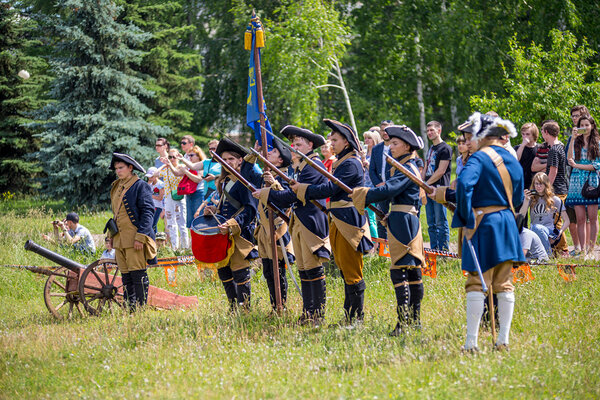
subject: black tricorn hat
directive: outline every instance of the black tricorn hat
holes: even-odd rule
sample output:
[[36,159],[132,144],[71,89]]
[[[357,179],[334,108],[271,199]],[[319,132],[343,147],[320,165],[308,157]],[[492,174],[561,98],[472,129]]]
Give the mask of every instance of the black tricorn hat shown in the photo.
[[390,138],[397,138],[402,140],[408,144],[412,150],[418,150],[422,149],[424,144],[422,138],[416,135],[414,131],[408,127],[404,125],[392,125],[385,128],[386,132]]
[[356,134],[352,128],[348,125],[334,120],[328,119],[324,119],[323,121],[333,132],[337,132],[343,136],[355,150],[362,151],[359,141]]
[[220,140],[217,147],[215,153],[221,157],[223,152],[230,152],[238,154],[240,157],[244,157],[247,153],[243,147],[237,143],[226,137]]
[[273,148],[278,150],[281,158],[282,159],[282,163],[281,168],[285,168],[289,166],[291,163],[291,151],[286,147],[281,144],[278,140],[274,139],[273,138],[272,146]]
[[495,117],[486,114],[482,114],[478,112],[474,112],[469,118],[469,119],[457,127],[460,132],[473,134],[475,136],[480,132],[484,130],[493,123]]
[[306,129],[291,125],[287,125],[279,132],[283,135],[289,139],[294,136],[299,136],[304,138],[313,143],[313,148],[315,149],[325,144],[325,138],[322,136],[314,133],[307,129]]
[[110,167],[110,169],[114,169],[114,164],[117,162],[123,162],[134,167],[132,168],[146,174],[146,170],[132,157],[126,154],[118,153],[114,152],[112,156]]

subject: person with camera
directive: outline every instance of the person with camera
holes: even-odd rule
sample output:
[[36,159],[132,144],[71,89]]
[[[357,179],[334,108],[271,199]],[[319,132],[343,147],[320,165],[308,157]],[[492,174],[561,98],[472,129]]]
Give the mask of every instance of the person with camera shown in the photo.
[[79,224],[79,217],[77,213],[72,212],[67,214],[65,219],[63,221],[57,220],[53,221],[54,239],[47,235],[42,235],[43,239],[50,241],[55,241],[59,243],[63,242],[74,246],[75,249],[85,253],[91,254],[95,253],[96,249],[92,236],[89,230],[82,225]]
[[[531,229],[540,239],[548,255],[552,254],[551,251],[552,245],[557,245],[562,236],[564,231],[569,224],[569,219],[562,201],[559,197],[554,194],[552,186],[547,175],[543,172],[539,172],[533,177],[531,188],[524,191],[525,199],[521,207],[520,214],[525,215],[527,210],[530,209],[531,221]],[[562,216],[563,222],[560,228],[556,224]]]
[[[569,189],[566,204],[575,208],[577,223],[577,228],[581,250],[588,254],[593,251],[598,233],[598,196],[585,195],[584,186],[589,186],[593,188],[598,187],[599,181],[597,172],[600,168],[600,136],[594,119],[590,116],[582,116],[577,123],[577,129],[574,133],[567,152],[568,164],[573,168],[571,173]],[[589,223],[589,236],[586,227]]]

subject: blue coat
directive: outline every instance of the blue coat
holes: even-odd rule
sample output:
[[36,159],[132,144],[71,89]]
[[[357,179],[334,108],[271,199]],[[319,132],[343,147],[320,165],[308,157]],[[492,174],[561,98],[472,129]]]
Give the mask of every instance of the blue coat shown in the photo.
[[135,182],[127,191],[124,196],[123,205],[133,225],[137,228],[138,232],[147,236],[155,240],[155,234],[152,226],[155,208],[152,199],[152,190],[147,182],[140,179]]
[[[281,191],[270,190],[268,201],[283,209],[291,207],[296,216],[305,227],[320,238],[324,239],[329,236],[329,226],[326,214],[309,201],[303,204],[289,187]],[[328,179],[303,161],[299,167],[294,170],[293,178],[297,183],[318,184],[325,183]],[[322,247],[314,253],[317,257],[330,258],[330,251],[324,247]],[[311,152],[306,155],[312,158],[318,166],[325,169],[324,165],[318,158],[315,153]],[[321,205],[325,208],[325,200],[320,200]]]
[[[506,209],[488,214],[483,217],[472,239],[473,245],[483,272],[505,261],[512,261],[525,262],[514,215],[511,210],[501,177],[491,158],[483,152],[479,151],[471,156],[457,180],[456,198],[457,206],[452,222],[452,228],[462,227],[473,228],[475,224],[475,217],[472,209],[488,206],[506,206]],[[512,200],[515,206],[522,203],[524,195],[524,183],[523,172],[518,160],[502,147],[496,146],[491,146],[502,158],[512,180],[513,187]],[[462,268],[467,271],[476,272],[475,265],[465,237],[462,248]]]
[[[234,216],[238,210],[227,198],[223,192],[222,196],[222,200],[218,213],[227,219],[234,218],[241,229],[240,236],[252,243],[255,243],[254,236],[255,220],[257,213],[257,200],[253,198],[249,190],[240,182],[236,181],[228,192],[231,197],[241,204],[245,208],[240,213]],[[254,248],[245,259],[253,259],[258,258],[258,251]],[[226,178],[222,186],[224,191],[230,179]]]
[[[256,164],[251,162],[243,161],[242,166],[241,164],[240,174],[246,179],[254,186],[259,189],[263,186],[264,180],[259,168],[257,168]],[[283,188],[283,190],[289,190],[289,185],[280,177],[276,174],[275,178]],[[282,237],[285,246],[287,246],[291,240],[290,232],[286,232]],[[296,260],[294,255],[288,252],[288,261],[291,265]],[[269,208],[265,207],[265,213],[267,213]],[[288,211],[285,209],[280,209],[284,212]],[[281,251],[279,247],[277,251]],[[276,244],[279,246],[279,243]]]
[[[350,188],[364,186],[364,170],[361,161],[356,157],[350,157],[336,166],[333,175]],[[313,200],[330,198],[330,204],[337,201],[352,201],[351,196],[330,180],[326,179],[325,182],[318,184],[312,184],[307,188],[305,197],[307,201]],[[360,215],[355,207],[337,208],[330,207],[330,212],[337,218],[342,221],[359,229],[363,227],[366,222],[366,216]],[[360,252],[365,253],[373,248],[373,244],[368,237],[363,236],[356,250]],[[340,160],[351,151],[345,150],[337,156]]]
[[369,167],[369,176],[371,180],[372,185],[376,186],[384,181],[381,175],[383,165],[385,162],[385,179],[389,178],[390,165],[384,160],[383,154],[385,143],[381,142],[373,147],[371,153],[371,157]]
[[[419,187],[402,173],[397,170],[385,183],[384,185],[376,188],[370,188],[366,196],[365,204],[386,201],[390,201],[391,205],[399,204],[413,206],[418,209],[420,205],[419,192]],[[388,228],[390,233],[401,243],[408,244],[419,233],[420,223],[418,217],[408,213],[396,211],[391,211],[388,216]],[[397,265],[421,265],[421,261],[410,254],[406,254],[394,264]],[[405,167],[412,171],[411,163],[418,168],[417,159],[411,158],[402,163]]]

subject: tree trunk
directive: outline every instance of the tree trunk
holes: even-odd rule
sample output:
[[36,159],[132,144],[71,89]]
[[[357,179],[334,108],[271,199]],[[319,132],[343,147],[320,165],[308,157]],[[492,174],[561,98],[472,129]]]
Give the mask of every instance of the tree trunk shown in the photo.
[[424,145],[424,154],[426,154],[428,149],[428,139],[426,133],[425,111],[423,91],[422,74],[422,61],[420,51],[419,40],[419,35],[418,32],[415,36],[416,62],[415,68],[417,75],[417,96],[420,119],[420,129],[421,135],[423,139]]

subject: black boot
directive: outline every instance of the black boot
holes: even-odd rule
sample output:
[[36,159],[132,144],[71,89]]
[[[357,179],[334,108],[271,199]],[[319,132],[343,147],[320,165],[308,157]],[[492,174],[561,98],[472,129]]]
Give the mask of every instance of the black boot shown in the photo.
[[326,301],[326,284],[324,272],[324,268],[320,266],[306,271],[308,276],[309,282],[311,286],[312,308],[310,311],[311,316],[314,321],[318,322],[323,319],[325,311]]
[[287,300],[288,284],[286,272],[286,264],[284,260],[280,260],[279,263],[280,286],[282,304],[285,308],[285,306]]
[[237,303],[237,294],[234,282],[233,281],[233,274],[230,268],[228,266],[217,269],[217,272],[219,277],[223,284],[226,295],[229,302],[231,311],[235,310]]
[[131,273],[122,273],[122,283],[124,299],[126,304],[131,310],[135,309],[136,302],[136,295],[134,286],[132,280]]
[[390,336],[399,336],[406,332],[410,319],[409,311],[410,295],[410,291],[408,285],[408,275],[406,267],[399,269],[392,269],[390,272],[391,278],[394,285],[397,303],[398,323],[392,332],[390,332]]
[[308,276],[307,271],[299,270],[299,274],[302,294],[303,303],[303,307],[302,314],[297,322],[300,324],[305,324],[310,318],[310,313],[314,306],[312,303],[313,296],[312,295],[312,286],[308,280]]
[[366,283],[362,280],[354,285],[349,285],[349,293],[352,299],[350,311],[349,316],[349,321],[351,322],[355,321],[362,322],[364,318],[364,314],[363,310],[364,306],[364,293],[366,289]]
[[250,308],[251,292],[251,283],[250,268],[248,267],[233,272],[233,281],[234,281],[237,294],[237,300],[238,304],[243,306],[246,310]]
[[[263,266],[263,275],[267,283],[269,291],[271,307],[275,310],[276,308],[275,283],[273,274],[272,261],[269,259],[262,258]],[[287,296],[287,287],[286,270],[285,261],[281,260],[280,259],[279,264],[280,294],[281,292],[282,305],[285,307]]]
[[275,286],[273,272],[272,263],[271,259],[267,258],[262,258],[263,270],[263,275],[267,283],[268,288],[269,292],[270,302],[271,305],[274,310],[276,309]]
[[136,302],[138,306],[143,306],[147,304],[147,300],[149,287],[149,281],[146,269],[142,269],[130,272],[132,282],[134,289],[136,298]]
[[[411,324],[414,328],[419,329],[421,328],[420,319],[420,310],[421,302],[423,298],[424,294],[424,287],[422,282],[418,284],[413,284],[409,285],[410,296],[409,303],[409,311],[411,320]],[[408,269],[408,276],[409,282],[416,282],[422,280],[422,273],[420,268]]]

